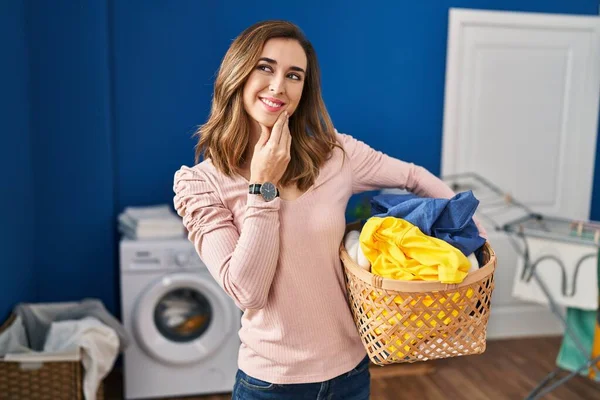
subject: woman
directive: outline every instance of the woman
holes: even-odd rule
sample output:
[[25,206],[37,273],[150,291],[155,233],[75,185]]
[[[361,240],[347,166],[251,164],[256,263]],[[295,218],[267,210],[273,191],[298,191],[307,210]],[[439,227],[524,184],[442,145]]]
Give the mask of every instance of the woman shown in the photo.
[[422,196],[451,198],[455,193],[440,180],[421,167],[389,157],[334,129],[321,96],[319,67],[314,49],[297,26],[285,21],[267,21],[250,26],[235,39],[224,58],[215,83],[213,103],[209,119],[199,130],[196,157],[204,156],[204,161],[192,167],[181,166],[174,179],[174,204],[186,227],[198,253],[218,283],[244,312],[240,333],[239,368],[233,392],[233,399],[368,399],[370,388],[369,363],[346,300],[344,278],[338,252],[345,231],[345,210],[351,194],[387,187],[404,188]]

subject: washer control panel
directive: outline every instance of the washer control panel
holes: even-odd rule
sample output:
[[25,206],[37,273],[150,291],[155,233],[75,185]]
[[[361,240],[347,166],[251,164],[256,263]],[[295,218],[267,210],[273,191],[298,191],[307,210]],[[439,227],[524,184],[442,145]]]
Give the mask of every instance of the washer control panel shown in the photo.
[[128,271],[172,270],[183,270],[206,269],[206,267],[198,255],[192,243],[187,240],[153,240],[139,241],[124,239],[119,243],[121,272]]

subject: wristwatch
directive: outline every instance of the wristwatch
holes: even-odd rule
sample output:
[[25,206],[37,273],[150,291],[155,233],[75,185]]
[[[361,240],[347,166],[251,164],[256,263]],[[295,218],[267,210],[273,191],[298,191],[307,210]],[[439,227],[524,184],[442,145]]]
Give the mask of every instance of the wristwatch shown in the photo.
[[260,194],[265,201],[271,201],[275,199],[275,198],[279,196],[279,191],[272,182],[266,182],[262,184],[249,184],[249,194]]

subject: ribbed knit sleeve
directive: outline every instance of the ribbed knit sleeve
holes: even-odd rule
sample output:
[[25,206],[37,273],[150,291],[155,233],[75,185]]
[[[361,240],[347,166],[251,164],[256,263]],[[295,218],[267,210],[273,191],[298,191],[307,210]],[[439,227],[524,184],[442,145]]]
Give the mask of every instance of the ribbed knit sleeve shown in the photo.
[[224,205],[214,185],[199,169],[182,166],[174,175],[174,206],[178,214],[183,218],[183,222],[188,232],[188,238],[193,243],[200,257],[220,285],[241,309],[259,309],[265,306],[278,261],[280,244],[279,217],[280,198],[267,203],[259,196],[249,194],[241,231],[234,225],[232,212]]
[[[456,194],[447,184],[423,167],[394,158],[372,148],[363,142],[356,139],[349,135],[337,133],[337,137],[348,157],[351,164],[353,177],[352,190],[355,193],[383,188],[398,188],[407,190],[422,197],[451,198]],[[482,237],[487,238],[487,233],[478,220],[474,219]]]

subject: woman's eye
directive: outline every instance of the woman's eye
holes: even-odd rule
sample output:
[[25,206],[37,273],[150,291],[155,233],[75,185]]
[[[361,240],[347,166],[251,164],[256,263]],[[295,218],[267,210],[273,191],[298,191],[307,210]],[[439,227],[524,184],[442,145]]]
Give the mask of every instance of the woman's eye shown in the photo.
[[302,79],[300,75],[296,74],[289,74],[288,77],[290,77],[292,79],[296,80],[300,80]]
[[270,66],[266,65],[260,65],[256,68],[262,71],[272,72],[272,68]]

